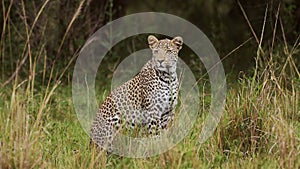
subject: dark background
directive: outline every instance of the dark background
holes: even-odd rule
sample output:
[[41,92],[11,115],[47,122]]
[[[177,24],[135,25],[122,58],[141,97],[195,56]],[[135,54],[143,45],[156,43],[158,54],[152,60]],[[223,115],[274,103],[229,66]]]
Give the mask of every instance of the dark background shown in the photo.
[[[1,78],[2,84],[6,84],[13,75],[17,68],[20,77],[27,77],[31,73],[29,67],[31,62],[28,58],[36,61],[36,80],[41,83],[50,76],[51,70],[54,66],[54,75],[59,76],[71,59],[77,56],[80,49],[88,38],[103,25],[117,18],[130,14],[141,12],[163,12],[173,14],[183,18],[198,26],[209,38],[217,50],[221,58],[227,75],[234,78],[241,72],[251,74],[255,64],[255,58],[257,54],[258,46],[253,33],[250,28],[249,23],[260,40],[266,11],[265,29],[262,47],[265,51],[270,50],[276,21],[277,23],[276,33],[274,39],[275,49],[282,50],[281,46],[293,47],[299,38],[300,26],[300,1],[296,0],[279,1],[275,0],[242,0],[238,1],[232,0],[191,0],[187,1],[175,0],[171,1],[151,0],[144,1],[136,0],[95,0],[81,1],[53,0],[48,2],[44,1],[16,1],[3,1],[2,5],[1,20],[1,32]],[[102,72],[106,77],[111,75],[115,67],[124,57],[138,49],[147,47],[146,36],[132,37],[117,45],[105,59],[103,63],[106,67]],[[184,52],[183,58],[196,72],[203,69],[191,52],[187,48]],[[65,79],[71,79],[73,62],[64,74]],[[26,45],[27,35],[36,19],[35,25],[29,38],[30,51]],[[284,63],[285,59],[281,58],[281,50],[276,57],[278,64]],[[248,42],[229,55],[225,56],[246,41]],[[299,68],[299,56],[294,56],[295,62]],[[45,5],[41,14],[38,11]],[[278,21],[276,15],[279,10]],[[243,15],[243,9],[246,15]],[[266,55],[262,57],[270,57]]]

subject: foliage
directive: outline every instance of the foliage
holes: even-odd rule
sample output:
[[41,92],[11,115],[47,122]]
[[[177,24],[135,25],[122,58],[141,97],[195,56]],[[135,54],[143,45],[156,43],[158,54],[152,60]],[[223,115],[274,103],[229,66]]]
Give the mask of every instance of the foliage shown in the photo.
[[[26,1],[21,0],[9,1],[2,0],[1,25],[3,25],[0,46],[0,68],[1,72],[0,89],[0,168],[300,168],[300,113],[299,32],[298,25],[294,23],[298,16],[294,14],[299,8],[298,1],[289,0],[281,3],[279,17],[277,17],[277,1],[268,1],[259,8],[263,13],[251,14],[254,4],[245,1],[241,1],[242,10],[234,1],[228,4],[221,0],[207,1],[189,1],[177,7],[181,1],[175,0],[170,6],[182,16],[190,20],[200,27],[196,21],[200,12],[203,16],[207,31],[214,44],[221,50],[221,54],[231,52],[223,58],[228,66],[238,65],[249,61],[241,56],[238,60],[229,58],[243,55],[253,59],[253,66],[248,67],[236,77],[229,73],[227,100],[224,114],[213,136],[203,144],[199,144],[198,139],[206,113],[209,109],[210,93],[206,78],[200,79],[199,84],[202,115],[198,117],[196,125],[184,140],[168,152],[150,158],[140,159],[132,159],[111,155],[97,151],[89,145],[89,137],[82,129],[74,111],[71,98],[71,82],[72,67],[80,48],[89,36],[104,24],[126,13],[131,13],[139,9],[155,5],[158,1],[138,1],[113,1],[79,0],[72,2],[63,0],[43,1]],[[104,62],[107,67],[97,81],[97,97],[101,103],[109,91],[109,81],[104,79],[109,79],[116,65],[125,55],[143,47],[141,43],[145,41],[143,35],[128,39],[117,47]],[[192,52],[186,51],[190,65],[198,78],[206,77],[205,73],[195,58]],[[232,28],[237,35],[227,34],[225,30],[232,30],[222,21],[226,15],[244,20]],[[233,50],[227,44],[228,39],[234,39],[240,36],[249,40]],[[157,11],[164,11],[170,2],[160,1]],[[205,16],[206,11],[199,11],[202,6],[206,6],[209,17]],[[252,19],[259,14],[259,22]],[[268,4],[267,17],[265,17],[266,4]],[[136,9],[130,4],[135,3]],[[246,16],[240,11],[245,10]],[[183,11],[178,10],[181,6]],[[254,31],[249,30],[251,26]],[[219,6],[215,4],[224,4]]]

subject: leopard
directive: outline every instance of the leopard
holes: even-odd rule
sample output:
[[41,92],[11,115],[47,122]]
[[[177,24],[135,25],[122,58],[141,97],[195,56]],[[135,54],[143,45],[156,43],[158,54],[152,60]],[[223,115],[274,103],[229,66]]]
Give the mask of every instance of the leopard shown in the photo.
[[167,38],[159,40],[153,35],[149,35],[147,39],[152,56],[134,77],[115,89],[107,96],[98,110],[91,126],[90,134],[91,142],[111,152],[113,148],[113,142],[114,136],[124,128],[132,130],[139,126],[145,127],[147,133],[151,136],[159,136],[162,130],[166,130],[170,125],[174,119],[175,111],[178,102],[179,84],[176,72],[179,52],[183,45],[183,37],[177,36],[172,39]]

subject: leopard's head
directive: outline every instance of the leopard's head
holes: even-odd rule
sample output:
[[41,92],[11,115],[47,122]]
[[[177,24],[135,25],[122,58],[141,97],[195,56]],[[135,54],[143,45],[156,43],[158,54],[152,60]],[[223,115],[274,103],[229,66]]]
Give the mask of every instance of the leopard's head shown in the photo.
[[176,72],[177,61],[178,59],[178,54],[180,50],[182,47],[183,41],[182,37],[177,36],[171,40],[167,39],[158,40],[155,36],[151,35],[149,36],[148,37],[148,42],[149,46],[152,51],[152,57],[154,68],[160,71],[166,72],[168,73],[172,73]]

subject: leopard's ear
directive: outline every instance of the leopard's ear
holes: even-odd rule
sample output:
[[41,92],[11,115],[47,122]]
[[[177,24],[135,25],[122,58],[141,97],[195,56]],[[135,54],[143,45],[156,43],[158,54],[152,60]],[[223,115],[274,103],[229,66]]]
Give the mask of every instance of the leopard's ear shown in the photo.
[[158,39],[154,36],[153,35],[149,35],[148,38],[148,43],[150,48],[152,49],[157,46],[158,42]]
[[182,37],[178,36],[174,38],[171,40],[171,42],[179,51],[181,49],[183,44],[183,40]]

